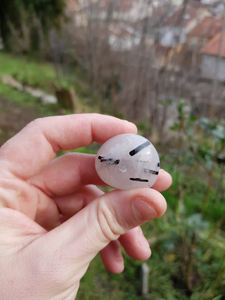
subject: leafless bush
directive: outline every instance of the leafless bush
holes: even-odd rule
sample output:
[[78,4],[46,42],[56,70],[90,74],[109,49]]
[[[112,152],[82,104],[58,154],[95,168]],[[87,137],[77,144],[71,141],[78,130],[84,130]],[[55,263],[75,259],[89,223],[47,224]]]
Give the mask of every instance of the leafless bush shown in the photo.
[[[179,7],[175,7],[173,1],[161,1],[157,7],[153,1],[146,0],[140,1],[134,0],[130,1],[122,0],[106,0],[102,1],[86,1],[81,9],[68,10],[68,16],[70,21],[65,24],[61,40],[55,37],[56,43],[53,47],[76,58],[80,65],[85,66],[91,86],[104,112],[116,113],[140,123],[147,123],[162,135],[173,121],[176,116],[171,102],[183,97],[189,99],[193,109],[202,102],[206,103],[210,101],[210,92],[213,88],[211,82],[202,81],[200,75],[200,65],[195,58],[193,48],[186,42],[181,44],[182,25],[189,17],[189,10],[197,9],[196,22],[200,22],[201,18],[211,14],[210,9],[203,6],[199,8],[189,0],[184,0]],[[173,14],[177,17],[173,20],[172,37],[172,44],[166,47],[159,44],[165,23]],[[223,83],[217,83],[217,96],[221,98],[224,93]],[[60,62],[60,54],[56,54],[56,61]],[[136,11],[131,9],[136,6]]]

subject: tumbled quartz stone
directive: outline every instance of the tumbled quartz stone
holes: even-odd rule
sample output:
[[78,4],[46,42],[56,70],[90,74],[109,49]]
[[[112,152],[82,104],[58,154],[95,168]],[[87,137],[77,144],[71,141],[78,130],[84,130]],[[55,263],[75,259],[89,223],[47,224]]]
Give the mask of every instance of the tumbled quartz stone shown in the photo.
[[95,168],[100,178],[108,185],[118,189],[129,190],[139,188],[149,188],[154,184],[158,176],[160,167],[160,163],[158,154],[154,146],[145,138],[139,135],[131,134],[122,134],[114,137],[105,142],[98,151],[95,162]]

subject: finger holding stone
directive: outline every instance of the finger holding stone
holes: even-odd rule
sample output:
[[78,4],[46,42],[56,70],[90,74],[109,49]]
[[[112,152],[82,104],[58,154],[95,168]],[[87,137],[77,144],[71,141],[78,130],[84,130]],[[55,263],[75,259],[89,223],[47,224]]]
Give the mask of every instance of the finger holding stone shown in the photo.
[[55,202],[60,212],[65,218],[69,218],[76,214],[77,213],[86,206],[97,198],[104,194],[100,189],[93,185],[88,185],[83,187],[79,190],[71,194],[62,196],[54,197],[53,199]]
[[151,255],[151,252],[150,247],[148,242],[144,236],[141,228],[139,226],[130,230],[126,233],[122,235],[119,237],[119,241],[123,247],[126,252],[131,258],[139,260],[144,260],[148,259]]
[[172,182],[172,178],[170,174],[164,170],[162,169],[160,169],[158,178],[157,179],[153,186],[150,188],[152,188],[160,192],[161,192],[167,189],[171,186]]
[[99,143],[103,143],[107,140],[116,135],[129,132],[136,133],[137,129],[135,125],[129,122],[108,116],[96,114],[75,114],[73,115],[61,116],[38,119],[29,124],[20,132],[5,144],[1,147],[0,154],[1,172],[7,173],[7,176],[17,177],[26,180],[35,175],[48,164],[55,156],[57,151],[62,150],[71,150],[92,144],[94,140]]
[[104,249],[100,251],[101,258],[104,265],[106,269],[113,273],[117,274],[122,272],[124,269],[124,261],[121,252],[121,248],[120,244],[118,240],[114,240],[116,241],[111,241]]
[[86,154],[78,153],[69,153],[54,160],[38,174],[30,179],[29,182],[31,184],[45,192],[48,196],[52,197],[69,195],[77,191],[86,185],[92,184],[102,186],[106,185],[99,177],[95,169],[95,155]]

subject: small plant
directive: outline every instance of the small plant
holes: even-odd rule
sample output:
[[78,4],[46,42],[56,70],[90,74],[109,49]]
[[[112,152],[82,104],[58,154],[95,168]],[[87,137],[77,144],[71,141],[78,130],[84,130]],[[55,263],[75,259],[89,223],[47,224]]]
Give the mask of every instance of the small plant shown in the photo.
[[[173,175],[173,184],[171,190],[164,193],[168,202],[168,211],[164,217],[151,224],[146,225],[145,231],[149,230],[154,234],[150,239],[153,243],[153,261],[155,250],[161,256],[162,263],[159,259],[159,265],[164,264],[168,265],[169,275],[167,281],[168,293],[174,293],[173,299],[212,299],[217,296],[225,293],[225,208],[224,204],[225,196],[224,173],[225,151],[225,120],[202,118],[197,119],[187,114],[185,99],[181,99],[177,104],[178,117],[171,129],[177,134],[177,144],[173,152],[162,157],[164,163]],[[170,299],[164,290],[155,288],[150,275],[150,283],[152,287],[152,294],[159,295],[165,299]],[[156,282],[165,275],[163,270],[155,279]],[[150,259],[149,265],[155,265]],[[169,282],[173,283],[168,287]]]

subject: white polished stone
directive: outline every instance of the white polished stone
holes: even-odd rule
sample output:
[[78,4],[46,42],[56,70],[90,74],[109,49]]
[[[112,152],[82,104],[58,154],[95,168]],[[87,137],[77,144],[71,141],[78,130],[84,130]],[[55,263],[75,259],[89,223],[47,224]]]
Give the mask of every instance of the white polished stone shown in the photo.
[[160,168],[160,162],[158,154],[154,146],[145,138],[141,136],[133,134],[121,134],[110,139],[102,145],[97,154],[95,162],[95,167],[98,174],[101,179],[110,186],[118,189],[127,190],[139,188],[149,188],[154,184],[158,176]]

